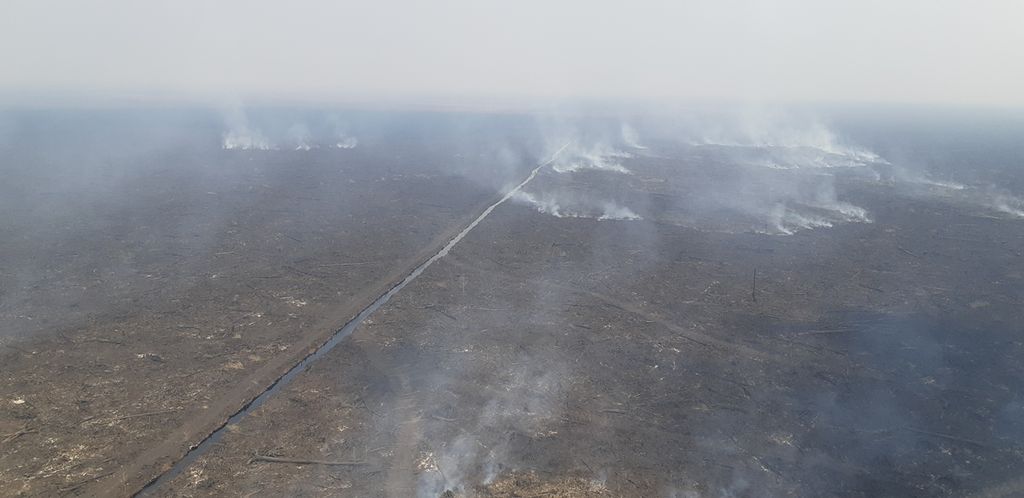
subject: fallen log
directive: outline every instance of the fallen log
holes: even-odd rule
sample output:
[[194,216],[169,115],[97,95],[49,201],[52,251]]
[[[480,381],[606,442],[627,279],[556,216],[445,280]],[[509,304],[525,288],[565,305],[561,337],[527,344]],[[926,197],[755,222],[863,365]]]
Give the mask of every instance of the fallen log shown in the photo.
[[345,466],[357,466],[366,465],[366,462],[352,461],[336,461],[314,460],[284,458],[258,455],[254,455],[250,461],[251,462],[258,461],[272,463],[283,463],[301,465]]

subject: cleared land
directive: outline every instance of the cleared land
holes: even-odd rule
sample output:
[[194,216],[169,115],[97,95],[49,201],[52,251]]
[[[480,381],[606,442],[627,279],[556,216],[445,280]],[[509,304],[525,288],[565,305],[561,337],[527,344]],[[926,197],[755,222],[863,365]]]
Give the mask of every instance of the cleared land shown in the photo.
[[[1024,222],[976,202],[984,192],[930,185],[911,188],[866,175],[861,167],[803,173],[777,169],[755,153],[654,142],[652,147],[593,161],[580,170],[545,168],[515,200],[499,206],[448,254],[395,295],[346,339],[236,424],[183,471],[147,492],[162,496],[750,496],[775,495],[908,496],[1013,495],[1024,464],[1020,304],[1024,295]],[[463,134],[479,123],[470,122],[455,135],[478,146],[431,140],[433,128],[368,140],[354,149],[244,151],[192,146],[144,156],[144,167],[92,166],[89,176],[48,170],[3,184],[0,250],[0,379],[0,477],[5,495],[128,496],[159,475],[464,227],[498,197],[498,188],[525,178],[542,148],[525,128],[502,123],[489,134]],[[795,210],[775,219],[758,209],[785,203]],[[869,219],[841,219],[848,207],[867,206]],[[781,234],[806,220],[833,220],[823,225]]]
[[[7,325],[0,350],[0,433],[3,437],[0,472],[6,494],[49,495],[65,492],[95,495],[130,494],[161,472],[373,300],[439,248],[496,195],[437,167],[452,158],[396,143],[380,152],[353,150],[297,152],[223,151],[201,160],[217,165],[214,171],[174,161],[118,183],[102,183],[103,191],[82,194],[79,186],[69,186],[70,200],[47,184],[29,182],[19,211],[9,211],[0,259],[5,292],[2,310]],[[401,159],[403,153],[419,158],[414,163]],[[48,205],[46,195],[58,197]]]
[[[558,496],[751,495],[957,495],[999,485],[1017,476],[1024,454],[1006,407],[1012,407],[1021,351],[1016,317],[1021,275],[1011,272],[1024,232],[1017,221],[969,216],[940,202],[878,196],[851,183],[848,196],[874,207],[875,223],[845,225],[786,236],[702,231],[659,220],[654,206],[643,222],[550,217],[524,205],[503,205],[456,248],[383,307],[349,339],[249,417],[230,429],[221,442],[162,490],[164,496],[264,493],[299,496],[439,496],[447,490],[478,496],[523,496],[548,493]],[[636,159],[632,178],[583,173],[570,176],[576,192],[607,193],[609,177],[627,202],[632,188],[649,188],[658,161]],[[536,191],[568,178],[548,172],[529,187]],[[662,195],[678,195],[672,181],[659,183]]]

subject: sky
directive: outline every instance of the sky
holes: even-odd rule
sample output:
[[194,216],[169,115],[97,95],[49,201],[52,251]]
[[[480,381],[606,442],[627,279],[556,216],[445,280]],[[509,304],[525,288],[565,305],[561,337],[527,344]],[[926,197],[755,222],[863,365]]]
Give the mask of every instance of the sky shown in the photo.
[[1017,107],[1024,104],[1024,2],[1017,0],[858,0],[580,1],[491,0],[379,1],[249,1],[4,0],[0,12],[0,92],[13,98],[46,95],[117,95],[234,99],[251,97],[333,100],[404,98],[559,98],[932,103]]

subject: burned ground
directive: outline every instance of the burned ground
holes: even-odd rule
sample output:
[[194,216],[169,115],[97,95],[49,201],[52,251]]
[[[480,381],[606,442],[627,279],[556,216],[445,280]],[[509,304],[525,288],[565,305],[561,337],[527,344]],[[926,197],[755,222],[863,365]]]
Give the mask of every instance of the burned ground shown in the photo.
[[[167,496],[279,495],[298,496],[760,496],[767,495],[918,496],[1017,493],[1023,463],[1020,315],[1024,222],[979,201],[986,192],[929,184],[901,185],[887,163],[801,172],[763,161],[762,151],[656,142],[628,154],[586,144],[592,137],[580,132],[562,163],[552,164],[345,338],[236,423],[184,469],[145,493]],[[0,475],[11,495],[128,495],[139,490],[462,229],[514,179],[522,180],[542,154],[530,132],[504,122],[505,141],[456,146],[409,128],[339,150],[210,150],[197,154],[141,155],[154,164],[140,171],[109,166],[90,189],[25,178],[2,200],[12,215],[5,220],[2,259],[3,370]],[[805,160],[802,151],[784,151],[786,160]]]
[[[114,140],[54,147],[52,154],[79,158],[78,167],[94,171],[54,171],[65,162],[15,173],[5,189],[0,313],[3,317],[0,431],[4,436],[0,468],[5,494],[46,495],[67,492],[101,495],[133,493],[215,428],[418,263],[431,255],[496,194],[446,169],[459,159],[408,140],[391,143],[344,150],[278,151],[221,150],[218,143],[178,143],[171,152],[149,151],[97,165],[89,161],[98,145],[120,150]],[[9,151],[9,157],[46,164],[26,146]]]
[[609,196],[635,207],[645,220],[619,221],[550,216],[527,204],[504,204],[454,249],[365,322],[351,338],[314,365],[274,399],[231,428],[222,441],[164,488],[162,494],[206,496],[255,492],[301,496],[440,496],[448,489],[457,495],[524,496],[545,485],[543,492],[561,496],[814,495],[875,496],[961,495],[1010,482],[1022,469],[1018,398],[1020,342],[1017,318],[1021,273],[1014,273],[1024,230],[1018,221],[967,213],[942,201],[884,194],[853,180],[842,184],[844,198],[872,206],[873,223],[852,223],[788,236],[692,228],[635,199],[675,196],[673,180],[651,181],[661,171],[657,159],[628,161],[635,175],[575,173],[571,178],[546,171],[527,190],[566,189]]

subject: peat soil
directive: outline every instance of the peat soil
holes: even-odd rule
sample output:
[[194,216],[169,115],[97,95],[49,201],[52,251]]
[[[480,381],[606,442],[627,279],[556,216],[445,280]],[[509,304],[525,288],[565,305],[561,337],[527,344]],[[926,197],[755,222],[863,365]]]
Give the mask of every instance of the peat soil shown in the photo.
[[[497,196],[495,188],[471,182],[451,169],[461,161],[448,150],[420,141],[395,138],[350,149],[278,150],[221,150],[218,143],[186,144],[119,158],[117,165],[94,160],[96,141],[65,142],[54,157],[38,157],[37,150],[58,150],[52,143],[5,150],[5,168],[12,168],[1,197],[5,215],[0,222],[0,477],[4,496],[131,495],[166,469],[361,310],[435,252]],[[116,150],[121,143],[106,142],[103,146]]]
[[960,207],[945,199],[878,191],[858,179],[838,180],[841,197],[870,208],[871,223],[843,223],[788,235],[760,233],[745,220],[721,219],[705,211],[710,227],[670,200],[702,185],[672,179],[663,161],[653,158],[630,162],[634,175],[587,172],[541,175],[528,188],[538,193],[562,181],[584,198],[610,199],[634,209],[642,221],[552,216],[527,203],[503,204],[450,252],[373,314],[346,340],[246,418],[231,426],[217,445],[154,494],[165,496],[273,495],[278,496],[916,496],[1009,495],[1022,492],[1024,464],[1021,315],[1023,222]]

